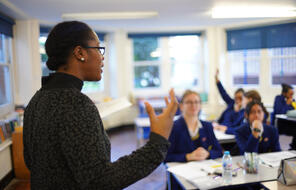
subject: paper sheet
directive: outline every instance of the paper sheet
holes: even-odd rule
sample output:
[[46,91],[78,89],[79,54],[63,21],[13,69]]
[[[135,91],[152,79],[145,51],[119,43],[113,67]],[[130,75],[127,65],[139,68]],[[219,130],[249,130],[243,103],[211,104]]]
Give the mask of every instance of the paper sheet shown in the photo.
[[96,104],[96,106],[98,109],[100,113],[101,118],[104,118],[114,113],[124,109],[127,108],[132,105],[126,97],[122,97],[124,98],[119,98],[111,101],[109,102],[105,102]]
[[219,140],[226,140],[235,139],[235,136],[233,135],[226,134],[220,131],[216,130],[214,130],[214,133],[218,141]]
[[265,164],[272,167],[279,167],[280,165],[281,160],[284,159],[288,158],[295,157],[296,155],[295,153],[292,153],[287,151],[284,151],[280,152],[268,153],[259,155],[260,160]]
[[203,161],[200,161],[190,162],[182,164],[168,168],[168,172],[169,171],[188,180],[193,180],[200,177],[209,175],[207,174],[209,173],[213,173],[217,168],[222,167],[221,163],[218,162],[213,160],[207,160]]

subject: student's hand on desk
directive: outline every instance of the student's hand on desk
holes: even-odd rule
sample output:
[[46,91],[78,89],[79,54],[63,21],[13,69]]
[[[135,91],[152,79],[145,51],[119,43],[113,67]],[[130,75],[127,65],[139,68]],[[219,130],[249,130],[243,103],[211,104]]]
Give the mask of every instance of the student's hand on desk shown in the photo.
[[227,129],[227,126],[221,125],[216,125],[218,126],[214,126],[214,130],[217,130],[222,132],[225,133]]
[[210,153],[202,147],[198,147],[197,149],[190,153],[186,154],[186,157],[187,161],[199,161],[207,159],[209,157]]
[[156,115],[153,108],[152,107],[148,102],[145,102],[145,105],[147,113],[148,113],[151,127],[151,131],[160,135],[167,139],[169,138],[173,124],[173,120],[178,107],[178,102],[175,96],[174,90],[172,88],[170,91],[170,103],[167,97],[165,97],[166,106],[167,106],[161,114],[157,116]]
[[261,136],[263,132],[263,127],[262,122],[258,120],[254,120],[252,124],[252,134],[255,138],[259,138],[259,136]]

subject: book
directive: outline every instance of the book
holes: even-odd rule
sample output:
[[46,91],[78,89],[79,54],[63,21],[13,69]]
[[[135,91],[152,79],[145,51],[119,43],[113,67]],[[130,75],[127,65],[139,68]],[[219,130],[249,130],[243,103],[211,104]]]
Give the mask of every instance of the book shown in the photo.
[[5,138],[1,125],[0,128],[0,138],[1,142],[5,141],[6,138]]
[[12,136],[12,132],[10,124],[7,122],[5,124],[7,134],[7,138],[10,138]]
[[3,132],[4,138],[7,139],[8,137],[7,131],[6,128],[4,121],[3,123],[0,123],[0,126]]

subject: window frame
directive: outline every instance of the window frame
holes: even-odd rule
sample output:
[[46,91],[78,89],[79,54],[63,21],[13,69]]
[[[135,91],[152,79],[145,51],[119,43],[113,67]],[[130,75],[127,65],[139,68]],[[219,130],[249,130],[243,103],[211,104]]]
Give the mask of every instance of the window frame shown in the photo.
[[4,66],[4,67],[7,66],[9,71],[10,87],[10,101],[1,105],[0,106],[0,118],[3,118],[10,113],[14,111],[14,89],[13,64],[12,51],[13,47],[13,39],[12,37],[2,34],[0,34],[1,36],[3,35],[4,41],[4,46],[5,50],[4,55],[4,62],[0,62],[1,67]]

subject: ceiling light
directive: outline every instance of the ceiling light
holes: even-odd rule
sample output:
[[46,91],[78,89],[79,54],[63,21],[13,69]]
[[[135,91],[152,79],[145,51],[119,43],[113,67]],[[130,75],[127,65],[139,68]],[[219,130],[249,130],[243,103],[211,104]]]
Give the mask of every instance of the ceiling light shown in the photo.
[[154,12],[150,11],[152,12],[102,12],[84,13],[72,13],[62,14],[62,18],[66,20],[72,19],[87,20],[107,20],[126,19],[138,19],[149,18],[154,17],[158,15],[158,12]]
[[271,17],[292,17],[296,16],[296,8],[294,7],[276,7],[256,6],[246,6],[242,7],[234,6],[224,6],[222,7],[216,7],[212,9],[212,18],[250,18]]

